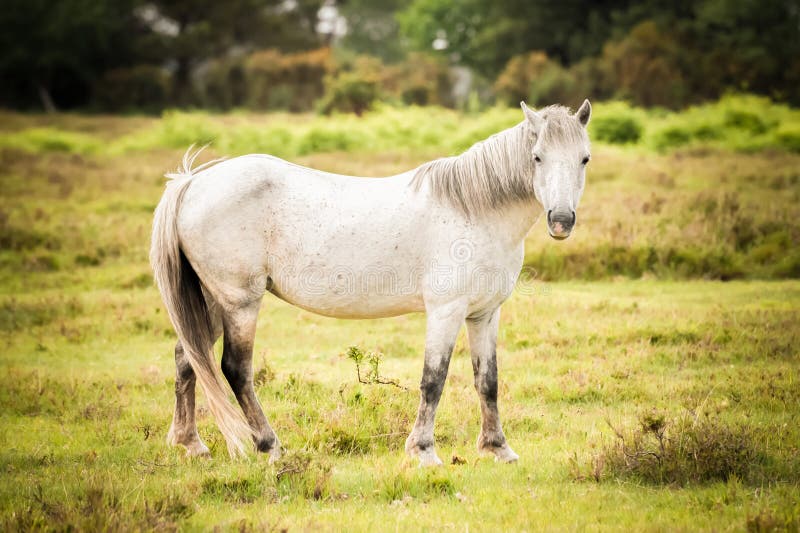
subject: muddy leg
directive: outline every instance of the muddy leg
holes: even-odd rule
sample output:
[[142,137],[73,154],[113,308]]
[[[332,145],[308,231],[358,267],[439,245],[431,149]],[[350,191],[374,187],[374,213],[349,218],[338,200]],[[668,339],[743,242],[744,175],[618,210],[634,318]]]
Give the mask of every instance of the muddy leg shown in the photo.
[[[175,348],[176,376],[175,391],[176,401],[173,419],[167,437],[168,444],[174,446],[180,445],[185,447],[188,456],[210,455],[209,449],[201,440],[197,431],[195,416],[195,393],[196,377],[189,361],[184,352],[182,344],[178,341]],[[214,340],[218,339],[222,332],[222,319],[217,306],[212,298],[206,293],[205,297],[209,305],[209,312],[212,322]]]
[[268,453],[272,463],[281,456],[281,447],[278,438],[266,419],[254,390],[252,364],[254,339],[259,306],[258,302],[230,311],[223,316],[224,334],[224,345],[222,361],[222,370],[236,397],[254,434],[253,438],[258,451]]
[[408,454],[419,458],[421,466],[435,466],[443,464],[436,453],[434,443],[434,419],[447,375],[451,356],[457,336],[464,319],[464,311],[460,308],[451,306],[447,308],[428,311],[424,368],[420,388],[421,392],[418,413],[413,429],[406,441],[405,449]]
[[498,375],[497,377],[496,343],[499,320],[499,308],[492,313],[480,317],[467,319],[467,326],[470,345],[475,387],[480,399],[482,423],[477,445],[479,451],[494,454],[498,461],[515,462],[519,457],[508,445],[501,426],[497,403]]
[[175,392],[176,401],[174,415],[167,437],[168,444],[175,446],[180,445],[185,447],[187,455],[191,456],[204,455],[209,455],[209,450],[200,438],[197,430],[195,418],[195,389],[196,379],[195,374],[184,352],[182,344],[179,340],[175,348],[176,373]]

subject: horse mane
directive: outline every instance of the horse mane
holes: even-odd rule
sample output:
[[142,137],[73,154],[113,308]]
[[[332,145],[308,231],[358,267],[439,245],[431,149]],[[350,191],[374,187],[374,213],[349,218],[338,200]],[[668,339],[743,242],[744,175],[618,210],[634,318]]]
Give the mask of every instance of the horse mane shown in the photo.
[[[423,184],[428,184],[436,200],[449,203],[469,216],[497,209],[514,201],[534,198],[533,178],[535,171],[532,150],[538,139],[527,119],[518,124],[478,142],[460,155],[437,159],[424,164],[418,168],[411,182],[415,190],[419,190]],[[544,108],[538,112],[546,119],[544,128],[539,134],[544,142],[553,143],[582,141],[586,138],[581,127],[566,107],[555,105]]]

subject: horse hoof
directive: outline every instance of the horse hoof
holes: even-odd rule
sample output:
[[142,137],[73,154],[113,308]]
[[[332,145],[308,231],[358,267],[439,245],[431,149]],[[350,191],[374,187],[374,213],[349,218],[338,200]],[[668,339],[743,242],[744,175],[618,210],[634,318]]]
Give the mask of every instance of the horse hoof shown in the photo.
[[196,442],[188,445],[184,445],[186,449],[186,453],[187,457],[199,457],[210,458],[211,456],[210,450],[208,448],[204,443],[200,442]]
[[519,459],[519,455],[512,450],[507,444],[500,446],[479,446],[479,452],[483,454],[490,454],[494,455],[495,461],[507,463],[516,463]]
[[510,447],[506,446],[504,448],[495,451],[495,460],[500,462],[509,463],[516,463],[519,459],[519,455],[514,452]]
[[282,455],[281,445],[278,445],[268,452],[269,457],[268,462],[269,466],[274,464],[281,459]]
[[442,461],[433,450],[431,450],[424,452],[420,453],[418,457],[419,459],[419,466],[424,468],[442,466],[443,462]]

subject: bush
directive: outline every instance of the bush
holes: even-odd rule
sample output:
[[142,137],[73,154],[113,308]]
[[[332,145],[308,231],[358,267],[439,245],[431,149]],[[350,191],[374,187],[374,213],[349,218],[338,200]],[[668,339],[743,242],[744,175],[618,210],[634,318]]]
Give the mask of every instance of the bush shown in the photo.
[[31,128],[9,134],[0,135],[0,147],[17,149],[33,153],[50,152],[59,152],[85,154],[95,153],[101,148],[102,144],[99,140],[87,134],[52,128]]
[[252,53],[245,61],[245,71],[247,83],[247,101],[250,106],[259,109],[287,109],[294,112],[307,111],[313,108],[314,102],[322,96],[325,90],[324,79],[332,70],[330,48],[322,48],[314,50],[291,54],[282,54],[275,50],[265,50]]
[[634,143],[638,142],[642,134],[643,127],[638,120],[629,116],[603,116],[595,118],[590,124],[592,129],[592,136],[599,141],[604,141],[613,144],[619,144]]
[[[533,80],[544,72],[552,64],[546,54],[540,51],[535,51],[527,54],[521,54],[511,58],[495,82],[494,89],[499,99],[512,106],[517,106],[519,102],[528,98]],[[532,106],[535,102],[530,102]]]
[[579,83],[573,71],[565,69],[557,62],[549,59],[545,53],[537,51],[515,56],[509,61],[495,83],[494,88],[500,99],[511,105],[516,106],[520,101],[525,100],[532,105],[538,106],[558,103],[567,104],[580,101],[583,94],[589,94],[589,90],[583,84]]
[[319,105],[320,112],[327,114],[336,111],[354,113],[359,116],[369,109],[379,97],[382,78],[381,65],[378,60],[365,56],[357,58],[350,70],[342,70],[334,76],[327,77],[325,81],[325,95]]
[[106,72],[94,88],[95,99],[103,109],[111,111],[124,111],[137,110],[158,111],[162,109],[168,104],[171,88],[171,79],[164,69],[150,65],[140,65],[135,67],[115,69]]
[[765,132],[769,129],[767,124],[756,114],[752,112],[735,109],[728,109],[725,113],[724,125],[727,127],[740,129],[752,134],[760,134]]
[[601,279],[613,276],[640,277],[648,273],[667,278],[686,279],[700,277],[708,279],[730,280],[744,277],[746,273],[743,263],[744,256],[724,247],[712,247],[702,248],[695,246],[678,247],[667,245],[662,247],[646,246],[621,246],[610,242],[578,250],[556,254],[546,248],[529,254],[524,258],[526,267],[535,269],[545,279],[550,281],[573,278],[592,279]]
[[800,152],[800,124],[796,123],[784,123],[774,133],[775,144],[780,147],[789,151],[796,152]]
[[439,105],[453,108],[454,103],[451,89],[453,82],[450,70],[444,62],[427,54],[417,53],[412,53],[405,61],[386,68],[381,84],[382,91],[399,99],[406,105]]
[[322,113],[328,114],[334,111],[351,112],[359,116],[369,109],[378,98],[379,90],[377,82],[363,79],[356,73],[343,73],[328,82],[325,96],[319,108]]
[[187,113],[176,111],[168,111],[163,114],[157,134],[161,146],[173,148],[185,148],[193,144],[201,145],[210,143],[220,136],[220,131],[217,126],[207,119],[206,115],[194,113]]
[[671,126],[664,128],[654,134],[653,139],[654,146],[661,151],[685,145],[689,143],[692,138],[692,134],[690,130],[683,126]]
[[236,58],[211,60],[203,76],[199,80],[199,92],[203,107],[223,110],[227,110],[246,105],[248,97],[248,82],[244,59],[239,57]]
[[607,43],[599,60],[599,67],[604,73],[604,84],[615,89],[618,97],[630,100],[635,103],[646,107],[661,106],[671,108],[681,108],[691,101],[692,93],[689,81],[685,77],[681,46],[672,33],[662,32],[653,21],[645,21],[634,27],[629,34],[620,41]]
[[579,88],[577,82],[573,73],[569,70],[565,69],[557,63],[551,62],[547,69],[542,72],[540,76],[534,79],[531,83],[529,95],[529,101],[535,105],[540,106],[554,104],[558,103],[568,105],[574,102],[579,102],[583,95],[587,92]]
[[215,145],[221,152],[242,154],[249,153],[266,153],[285,158],[297,155],[297,144],[294,131],[287,127],[275,126],[256,127],[247,125],[229,129],[226,133]]
[[[609,423],[616,438],[592,459],[592,478],[599,480],[603,478],[633,478],[648,484],[682,486],[687,484],[726,481],[732,478],[748,479],[760,455],[752,430],[742,426],[728,426],[710,417],[692,413],[669,421],[665,414],[653,411],[640,415],[638,428],[626,431],[616,428]],[[578,478],[587,478],[576,463],[573,475]]]
[[332,127],[313,127],[300,139],[298,149],[299,155],[304,155],[312,153],[316,153],[338,151],[346,151],[365,145],[365,138],[357,132],[352,130]]

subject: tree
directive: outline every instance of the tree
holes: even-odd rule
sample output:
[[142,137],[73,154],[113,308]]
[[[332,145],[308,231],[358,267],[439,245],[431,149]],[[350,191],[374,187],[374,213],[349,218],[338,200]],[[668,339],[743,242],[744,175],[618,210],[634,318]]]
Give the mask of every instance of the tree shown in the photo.
[[129,64],[135,56],[135,44],[138,36],[145,31],[133,17],[134,0],[61,0],[54,2],[43,0],[5,0],[0,13],[0,48],[3,52],[0,56],[0,104],[14,107],[29,108],[39,104],[48,110],[85,104],[89,101],[93,80],[105,70],[115,66]]
[[337,7],[339,11],[346,19],[348,31],[341,41],[340,46],[357,54],[368,54],[376,56],[386,62],[397,62],[405,55],[404,43],[399,31],[399,26],[396,15],[399,10],[407,6],[409,2],[405,0],[387,0],[383,1],[369,0],[342,0]]
[[456,8],[448,0],[414,0],[410,6],[398,15],[402,34],[409,39],[412,47],[429,51],[433,45],[454,61],[473,68],[480,74],[494,78],[512,56],[532,50],[540,50],[561,63],[570,64],[599,51],[612,32],[609,22],[616,11],[627,9],[632,2],[625,0],[601,0],[594,2],[535,0],[497,0],[490,3],[480,0],[463,0]]
[[704,65],[704,76],[718,79],[723,86],[765,94],[777,99],[787,99],[796,104],[800,103],[800,80],[798,76],[800,52],[800,6],[795,2],[780,0],[706,0],[696,5],[692,27],[692,37],[700,58],[705,50],[707,59]]
[[320,41],[315,29],[316,19],[322,0],[228,0],[224,2],[213,0],[5,0],[0,11],[0,45],[4,51],[0,58],[0,105],[21,108],[31,108],[39,104],[49,109],[85,106],[92,102],[92,90],[107,72],[114,72],[116,80],[131,79],[131,73],[156,72],[143,66],[171,68],[173,74],[173,103],[188,104],[196,102],[191,85],[191,74],[195,68],[211,58],[259,48],[275,47],[285,51],[302,50],[318,46]]
[[323,0],[296,0],[290,3],[273,0],[229,0],[222,2],[215,0],[157,0],[151,4],[157,12],[157,18],[171,22],[175,30],[162,33],[161,40],[164,52],[164,58],[173,62],[175,66],[174,83],[177,103],[186,104],[193,100],[190,76],[193,69],[202,61],[234,51],[258,48],[274,47],[284,51],[304,50],[321,44],[315,30],[316,16]]

